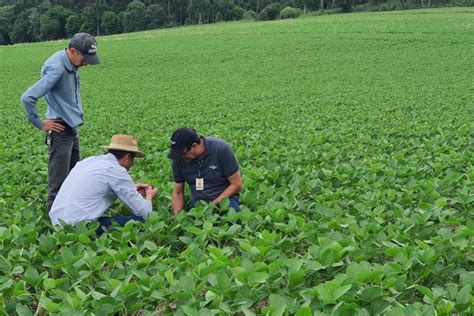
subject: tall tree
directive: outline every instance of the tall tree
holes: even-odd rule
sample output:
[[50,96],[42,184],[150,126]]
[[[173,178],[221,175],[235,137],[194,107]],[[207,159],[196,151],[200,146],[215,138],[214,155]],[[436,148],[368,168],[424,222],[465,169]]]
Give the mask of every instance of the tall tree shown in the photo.
[[124,15],[123,26],[125,32],[131,32],[145,30],[147,25],[147,22],[145,18],[146,12],[146,7],[144,3],[138,1],[134,1],[128,4],[127,9]]
[[167,22],[168,18],[167,13],[162,5],[158,4],[152,4],[146,8],[146,19],[148,23],[147,25],[147,29],[153,29],[158,28],[164,26]]
[[68,17],[65,27],[65,30],[67,37],[71,37],[80,30],[81,26],[81,21],[79,16],[74,14]]
[[95,6],[86,6],[83,11],[81,16],[81,20],[82,24],[80,30],[82,32],[88,33],[91,34],[96,35],[97,27],[96,10]]
[[2,6],[4,7],[0,7],[0,45],[11,44],[12,42],[10,38],[10,34],[12,26],[14,22],[14,6]]
[[103,34],[105,35],[121,33],[122,31],[122,27],[120,19],[118,15],[111,11],[108,11],[103,14],[101,21],[101,29]]
[[13,43],[15,43],[30,42],[32,39],[29,32],[30,27],[29,16],[29,11],[22,11],[17,17],[13,25],[12,32],[11,30],[10,37]]

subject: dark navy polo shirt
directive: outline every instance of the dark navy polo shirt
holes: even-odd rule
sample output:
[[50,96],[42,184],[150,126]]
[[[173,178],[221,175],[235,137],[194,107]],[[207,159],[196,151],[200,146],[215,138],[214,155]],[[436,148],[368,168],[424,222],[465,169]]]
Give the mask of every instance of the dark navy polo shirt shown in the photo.
[[[227,178],[235,174],[239,169],[238,163],[229,145],[224,141],[218,138],[211,137],[201,138],[205,143],[205,152],[199,157],[193,161],[187,162],[183,159],[173,160],[172,167],[174,180],[177,184],[186,182],[190,187],[192,196],[193,203],[200,200],[211,202],[221,194],[230,184]],[[204,178],[204,190],[196,190],[196,178]]]

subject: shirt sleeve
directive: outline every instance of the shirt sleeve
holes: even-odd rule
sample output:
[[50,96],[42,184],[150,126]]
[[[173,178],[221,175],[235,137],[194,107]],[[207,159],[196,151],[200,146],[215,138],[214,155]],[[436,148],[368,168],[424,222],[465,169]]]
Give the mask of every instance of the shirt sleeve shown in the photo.
[[172,167],[174,182],[177,183],[184,183],[184,179],[181,174],[179,166],[179,162],[177,160],[173,160],[172,163]]
[[36,127],[40,129],[44,123],[39,116],[36,106],[38,99],[42,97],[48,93],[62,76],[63,72],[61,68],[48,66],[44,68],[42,78],[27,90],[21,97],[21,102],[23,105],[27,114],[29,121]]
[[135,215],[145,217],[150,215],[152,211],[152,206],[150,202],[145,199],[140,195],[136,189],[136,187],[127,171],[124,169],[122,170],[118,170],[115,172],[115,176],[110,184],[112,189],[119,198],[133,211]]
[[226,144],[226,146],[223,146],[220,151],[219,156],[219,162],[222,168],[224,176],[227,178],[233,175],[239,170],[239,166],[236,158],[229,145]]

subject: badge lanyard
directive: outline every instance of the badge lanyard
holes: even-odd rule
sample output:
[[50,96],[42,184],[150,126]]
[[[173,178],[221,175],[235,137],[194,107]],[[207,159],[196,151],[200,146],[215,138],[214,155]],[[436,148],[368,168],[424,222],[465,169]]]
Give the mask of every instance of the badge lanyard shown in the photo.
[[196,178],[196,190],[200,191],[204,190],[204,180],[201,176],[202,158],[196,165],[198,168],[198,178]]

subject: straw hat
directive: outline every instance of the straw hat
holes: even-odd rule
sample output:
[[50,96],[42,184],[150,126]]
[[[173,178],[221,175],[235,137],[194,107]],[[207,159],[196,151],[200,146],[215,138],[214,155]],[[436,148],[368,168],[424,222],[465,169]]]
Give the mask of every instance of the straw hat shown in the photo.
[[116,134],[118,135],[113,135],[110,144],[107,146],[101,146],[104,148],[111,150],[116,150],[130,152],[135,153],[136,158],[137,157],[145,157],[144,153],[138,150],[138,147],[137,142],[135,137],[130,135],[124,135]]

